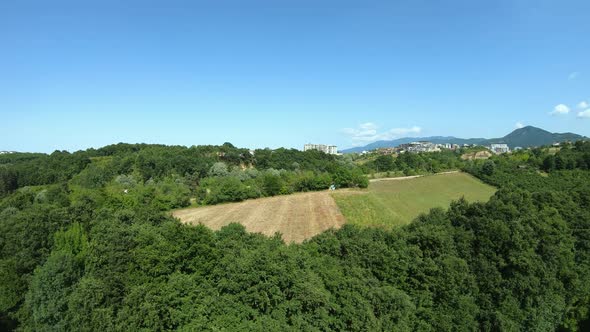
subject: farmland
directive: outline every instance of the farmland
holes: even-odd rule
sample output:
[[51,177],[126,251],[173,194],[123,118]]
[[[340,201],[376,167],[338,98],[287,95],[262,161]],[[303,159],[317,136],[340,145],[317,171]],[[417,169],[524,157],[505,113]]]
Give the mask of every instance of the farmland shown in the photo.
[[428,212],[432,207],[448,207],[451,201],[456,200],[462,197],[471,202],[476,201],[487,201],[494,192],[494,188],[481,182],[475,178],[465,173],[449,173],[415,178],[372,182],[368,190],[355,192],[334,193],[333,196],[345,217],[348,223],[366,226],[392,226],[409,223],[420,214]]
[[451,173],[432,176],[373,181],[368,190],[340,190],[331,194],[325,191],[279,196],[213,206],[185,209],[174,211],[173,215],[185,223],[194,224],[201,223],[215,230],[234,222],[243,224],[248,231],[271,236],[279,231],[287,243],[294,242],[299,243],[331,228],[339,228],[346,222],[366,226],[390,226],[407,223],[420,214],[434,207],[447,207],[451,201],[464,196],[468,201],[486,201],[494,192],[494,188],[484,184],[471,176],[463,173]]
[[299,243],[324,231],[331,228],[339,228],[343,225],[345,220],[334,201],[328,192],[318,192],[302,193],[283,196],[264,198],[237,203],[233,203],[189,209],[185,209],[174,211],[173,215],[185,223],[196,224],[201,223],[215,230],[234,222],[244,225],[248,231],[272,236],[277,232],[281,233],[284,241],[288,243],[293,242]]

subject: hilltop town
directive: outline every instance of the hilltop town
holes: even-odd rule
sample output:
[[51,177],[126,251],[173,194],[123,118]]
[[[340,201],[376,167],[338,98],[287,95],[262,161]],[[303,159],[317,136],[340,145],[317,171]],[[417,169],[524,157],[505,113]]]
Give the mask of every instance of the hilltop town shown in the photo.
[[[450,150],[455,151],[461,148],[484,148],[496,154],[509,153],[511,150],[507,144],[492,144],[488,146],[484,146],[476,144],[461,144],[463,145],[447,143],[438,144],[427,141],[417,141],[399,145],[396,147],[378,148],[370,151],[364,150],[359,154],[364,155],[370,154],[391,155],[405,153],[418,153],[439,152],[443,150]],[[323,152],[327,154],[336,155],[343,155],[339,153],[336,145],[314,144],[305,144],[303,151],[315,150]],[[515,151],[523,149],[520,147],[515,147]]]

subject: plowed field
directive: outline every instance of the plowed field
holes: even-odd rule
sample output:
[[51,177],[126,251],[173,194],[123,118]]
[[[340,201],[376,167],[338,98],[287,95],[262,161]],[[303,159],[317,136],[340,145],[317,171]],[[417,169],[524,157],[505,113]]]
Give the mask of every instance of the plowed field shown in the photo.
[[299,243],[330,228],[339,228],[344,224],[345,220],[334,200],[327,191],[323,192],[301,193],[285,196],[279,196],[213,206],[185,209],[174,211],[173,215],[185,223],[196,224],[201,223],[215,230],[233,222],[243,224],[248,231],[262,233],[266,235],[272,235],[276,232],[281,232],[286,243],[293,242]]

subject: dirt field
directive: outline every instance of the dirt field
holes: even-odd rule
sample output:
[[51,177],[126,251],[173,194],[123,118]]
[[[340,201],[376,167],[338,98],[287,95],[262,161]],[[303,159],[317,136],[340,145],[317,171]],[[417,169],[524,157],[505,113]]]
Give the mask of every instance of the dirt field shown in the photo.
[[262,233],[266,235],[272,235],[276,232],[280,231],[286,243],[294,242],[299,243],[324,231],[331,228],[339,228],[345,223],[345,219],[328,191],[322,192],[302,193],[286,196],[279,196],[241,202],[205,207],[178,210],[173,212],[173,216],[186,223],[195,224],[202,224],[216,230],[233,222],[238,222],[245,226],[248,231]]
[[462,155],[461,158],[461,159],[466,160],[483,160],[488,159],[493,155],[491,152],[487,151],[479,151],[477,152],[467,153]]
[[388,178],[372,180],[368,190],[343,189],[332,192],[327,191],[319,192],[301,193],[285,196],[279,196],[212,206],[177,210],[171,213],[185,223],[194,224],[201,223],[215,230],[234,222],[244,225],[248,231],[271,236],[280,231],[286,243],[292,242],[299,243],[331,228],[337,229],[347,222],[364,226],[379,227],[389,227],[408,223],[421,213],[425,213],[434,207],[447,208],[451,201],[464,197],[469,201],[487,201],[496,189],[486,185],[470,175],[458,172],[446,172],[437,175]]

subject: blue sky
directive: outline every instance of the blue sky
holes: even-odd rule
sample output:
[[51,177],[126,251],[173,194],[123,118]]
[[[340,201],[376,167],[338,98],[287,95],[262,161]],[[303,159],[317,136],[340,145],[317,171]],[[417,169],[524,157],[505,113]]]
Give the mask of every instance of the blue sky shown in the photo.
[[299,147],[308,142],[335,144],[343,148],[376,140],[408,136],[451,135],[461,137],[501,137],[521,125],[532,125],[556,132],[572,131],[590,137],[590,1],[501,1],[309,1],[305,0],[241,1],[0,1],[0,150],[38,151],[75,150],[121,142],[140,142],[190,145],[231,143],[243,147]]

